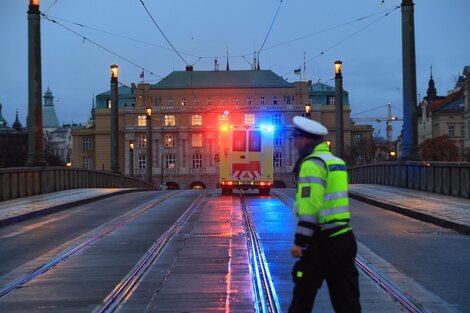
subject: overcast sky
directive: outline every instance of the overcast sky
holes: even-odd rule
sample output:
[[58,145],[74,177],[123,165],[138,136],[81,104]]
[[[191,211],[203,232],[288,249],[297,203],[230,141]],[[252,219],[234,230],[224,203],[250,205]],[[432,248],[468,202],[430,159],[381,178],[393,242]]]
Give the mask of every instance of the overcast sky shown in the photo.
[[[214,56],[218,56],[221,69],[225,69],[227,49],[230,56],[230,69],[249,69],[254,50],[259,50],[277,10],[278,14],[260,57],[261,69],[270,69],[292,82],[297,78],[292,71],[303,64],[304,51],[307,59],[307,78],[333,84],[333,62],[338,59],[343,61],[344,88],[349,91],[352,114],[383,106],[390,100],[395,108],[394,115],[400,116],[402,107],[401,36],[401,9],[384,16],[402,1],[396,0],[349,0],[282,0],[200,0],[143,0],[148,9],[166,35],[188,63],[195,63],[195,70],[213,70]],[[141,66],[163,78],[174,70],[184,70],[185,63],[172,51],[147,14],[140,0],[41,0],[41,10],[49,16],[79,23],[87,27],[82,27],[56,19],[63,25],[138,65],[133,65],[98,47],[58,25],[46,20],[41,19],[43,90],[49,85],[55,97],[56,109],[60,123],[85,122],[89,116],[93,95],[109,90],[109,66],[114,63],[120,66],[119,78],[123,83],[139,82]],[[439,95],[447,94],[465,65],[470,65],[470,33],[470,0],[415,0],[415,18],[418,91],[423,98],[426,91],[431,64]],[[27,109],[27,0],[0,0],[0,101],[3,105],[3,115],[11,126],[18,109],[21,123],[25,124]],[[386,107],[356,116],[386,116]],[[275,47],[272,46],[323,30],[327,31]],[[146,73],[145,78],[154,84],[159,78]],[[340,25],[366,16],[370,17],[341,26]],[[401,126],[397,122],[394,133],[396,137]],[[384,134],[385,126],[374,125]],[[134,39],[129,40],[109,33]]]

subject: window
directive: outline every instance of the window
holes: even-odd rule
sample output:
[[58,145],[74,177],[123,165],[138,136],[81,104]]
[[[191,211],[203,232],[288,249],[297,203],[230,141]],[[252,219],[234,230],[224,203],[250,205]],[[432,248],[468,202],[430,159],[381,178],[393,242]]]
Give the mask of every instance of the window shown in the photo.
[[92,150],[92,138],[90,137],[83,137],[83,141],[82,144],[83,150]]
[[202,134],[192,134],[192,147],[202,147],[203,143],[203,139]]
[[335,96],[327,96],[327,104],[330,105],[335,105]]
[[247,97],[247,105],[252,105],[252,98],[251,97]]
[[175,154],[167,154],[165,158],[165,164],[166,168],[171,169],[175,169],[176,167],[176,158]]
[[253,114],[245,114],[245,125],[254,125],[255,123],[255,115]]
[[175,119],[175,115],[165,115],[165,119],[164,124],[166,126],[175,126],[176,124]]
[[148,124],[146,123],[147,117],[144,115],[139,115],[137,118],[137,126],[142,127],[144,127]]
[[261,132],[259,131],[250,131],[249,134],[249,151],[252,152],[260,152],[261,150]]
[[193,155],[193,163],[192,161],[193,166],[191,167],[196,168],[202,168],[202,155],[200,154],[197,154]]
[[107,99],[106,107],[109,108],[111,108],[111,99]]
[[245,131],[233,131],[233,151],[239,152],[244,151],[242,152],[246,151],[246,135]]
[[168,98],[168,106],[173,106],[173,100],[170,96],[170,98]]
[[172,134],[165,134],[165,147],[175,147],[175,135],[171,133]]
[[181,106],[186,106],[187,102],[186,98],[184,97],[182,97],[181,100]]
[[355,133],[354,136],[354,145],[361,145],[362,141],[362,134],[360,133]]
[[287,104],[291,104],[291,98],[288,94],[288,96],[284,96],[284,102]]
[[161,105],[161,97],[157,97],[156,100],[156,105],[159,106]]
[[212,105],[212,97],[208,97],[207,100],[207,105]]
[[449,137],[453,137],[455,136],[455,132],[453,124],[452,126],[451,124],[448,128]]
[[220,105],[225,105],[225,99],[226,98],[222,97],[220,99]]
[[282,153],[274,153],[274,167],[277,168],[282,167]]
[[272,124],[275,125],[281,125],[282,123],[282,115],[280,113],[276,113],[272,115]]
[[239,98],[238,97],[234,97],[233,101],[234,105],[239,105]]
[[282,144],[282,135],[281,131],[275,131],[273,135],[273,144],[276,146],[281,146]]
[[229,122],[229,119],[227,115],[223,114],[219,115],[218,114],[218,119],[219,125],[225,124]]
[[464,125],[461,125],[461,136],[462,138],[465,137],[465,130]]
[[260,105],[264,105],[265,103],[265,97],[264,96],[260,96]]
[[276,105],[278,104],[278,96],[273,96],[273,104]]
[[138,160],[138,168],[141,169],[146,169],[147,164],[146,163],[146,155],[139,155]]
[[92,166],[91,157],[83,157],[83,168],[86,169],[92,169]]
[[194,99],[194,103],[195,105],[199,105],[199,97],[195,97]]
[[146,134],[138,134],[137,137],[137,147],[144,148],[146,147],[146,141],[147,143]]
[[202,126],[202,115],[192,115],[192,126]]

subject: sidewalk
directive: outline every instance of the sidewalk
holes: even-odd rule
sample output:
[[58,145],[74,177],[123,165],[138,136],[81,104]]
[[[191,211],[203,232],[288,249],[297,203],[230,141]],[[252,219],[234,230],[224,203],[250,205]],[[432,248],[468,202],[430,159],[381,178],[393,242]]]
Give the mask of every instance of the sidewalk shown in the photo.
[[140,189],[132,188],[83,188],[81,189],[73,189],[33,196],[10,200],[0,202],[0,226],[10,224],[34,217],[49,214],[75,206],[85,204],[115,195],[138,191]]
[[463,233],[470,234],[470,199],[443,195],[439,194],[416,190],[382,185],[366,184],[350,184],[349,189],[350,197],[385,209],[390,210],[427,222],[436,224],[443,227],[450,228]]

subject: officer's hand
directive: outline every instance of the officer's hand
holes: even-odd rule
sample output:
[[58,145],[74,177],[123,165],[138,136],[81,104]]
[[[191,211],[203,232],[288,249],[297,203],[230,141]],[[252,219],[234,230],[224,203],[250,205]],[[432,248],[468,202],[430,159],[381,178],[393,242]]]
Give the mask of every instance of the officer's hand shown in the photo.
[[294,244],[292,248],[291,249],[291,256],[294,258],[298,258],[302,257],[303,253],[302,252],[302,247],[299,246]]

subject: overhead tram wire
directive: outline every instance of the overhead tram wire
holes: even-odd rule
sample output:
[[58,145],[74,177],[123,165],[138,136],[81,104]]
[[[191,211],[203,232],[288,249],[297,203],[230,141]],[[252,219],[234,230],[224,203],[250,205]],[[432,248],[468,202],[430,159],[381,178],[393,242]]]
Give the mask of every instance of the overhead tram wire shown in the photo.
[[173,45],[162,30],[159,26],[155,20],[152,15],[147,8],[143,0],[140,0],[141,3],[147,13],[159,31],[163,36],[168,43],[173,49],[174,51],[181,59],[186,65],[190,65],[189,64],[182,56],[179,52]]
[[356,113],[349,114],[352,116],[353,115],[357,115],[372,112],[370,111],[374,111],[380,109],[384,107],[386,107],[389,105],[385,104],[387,105],[383,105],[375,108],[360,112]]
[[[334,44],[330,46],[318,54],[312,57],[304,63],[308,63],[322,56],[327,52],[331,50],[344,42],[358,34],[379,21],[388,16],[395,11],[400,8],[401,8],[401,6],[397,6],[390,10],[385,14],[377,19],[376,19],[362,27],[358,30],[354,32],[346,37],[340,40]],[[293,70],[291,69],[282,76],[284,76],[287,74],[292,72]],[[294,68],[298,68],[298,65],[297,67]]]
[[[85,28],[104,33],[109,35],[139,43],[150,46],[169,51],[173,51],[173,49],[145,41],[138,39],[130,37],[115,33],[105,30],[90,26],[84,25],[84,24],[65,19],[60,18],[55,16],[48,15],[49,17],[54,19],[60,21],[72,24],[81,27]],[[195,55],[188,52],[179,52],[182,54],[196,58],[200,58],[200,56]]]
[[158,78],[163,79],[163,77],[158,75],[142,66],[124,57],[113,51],[94,41],[84,36],[72,29],[66,26],[54,19],[47,15],[42,13],[41,15],[42,15],[44,19],[56,24],[67,30],[71,32],[77,36],[83,39],[83,41],[87,41],[104,50],[129,63],[146,72]]
[[282,0],[281,0],[272,21],[267,33],[261,46],[258,52],[258,57],[263,50],[265,44],[270,34],[276,19],[278,15],[280,9],[282,5]]
[[364,20],[384,13],[384,12],[389,13],[393,11],[394,10],[383,10],[379,12],[378,12],[365,16],[346,22],[317,31],[299,37],[283,42],[270,46],[264,49],[265,51],[269,50],[297,41],[311,37],[317,35],[336,29],[352,24],[356,22],[359,22]]

